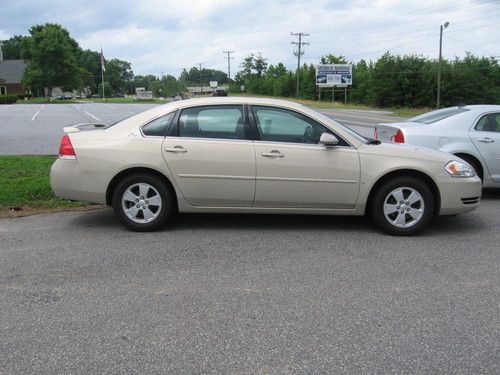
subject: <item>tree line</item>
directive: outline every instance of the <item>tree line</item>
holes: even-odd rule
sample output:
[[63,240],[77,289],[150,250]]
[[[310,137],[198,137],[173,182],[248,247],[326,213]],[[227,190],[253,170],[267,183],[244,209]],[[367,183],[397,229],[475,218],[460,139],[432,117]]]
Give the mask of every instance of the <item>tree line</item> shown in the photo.
[[[288,69],[283,63],[271,64],[260,53],[247,55],[241,62],[239,71],[231,81],[227,74],[219,70],[197,67],[182,70],[179,76],[134,75],[129,62],[115,58],[106,61],[104,92],[107,97],[124,94],[134,94],[137,87],[143,87],[157,97],[168,97],[183,92],[190,86],[208,86],[210,81],[217,81],[219,85],[228,84],[231,92],[240,92],[243,85],[246,93],[282,97],[295,97],[297,73],[300,80],[300,99],[319,99],[319,92],[316,85],[315,66],[304,64],[297,72],[293,69]],[[31,27],[27,36],[15,36],[2,42],[4,59],[24,59],[28,64],[22,80],[23,84],[36,96],[43,96],[46,88],[50,96],[53,87],[62,87],[65,91],[80,90],[89,95],[102,93],[100,52],[82,49],[63,26],[51,23]],[[321,58],[320,63],[353,64],[353,85],[347,91],[347,101],[380,107],[434,107],[436,100],[437,76],[438,64],[435,60],[417,55],[398,56],[387,52],[375,61],[349,62],[344,56],[328,55]],[[441,99],[443,107],[462,103],[500,103],[500,66],[495,58],[481,57],[468,53],[465,57],[442,61],[442,80]],[[331,100],[331,90],[323,89],[321,100]]]
[[[1,42],[4,60],[21,59],[27,61],[27,67],[22,80],[23,85],[35,96],[44,96],[47,90],[47,96],[51,96],[53,88],[60,87],[66,91],[77,90],[89,96],[102,93],[101,64],[100,52],[82,49],[63,26],[51,23],[40,25],[35,25],[30,28],[27,36],[17,35]],[[228,83],[227,73],[212,69],[199,69],[194,67],[189,70],[184,69],[179,78],[169,75],[158,77],[154,75],[134,75],[130,62],[111,57],[105,63],[105,73],[104,92],[106,97],[127,94],[134,94],[137,87],[144,87],[147,91],[151,90],[156,97],[166,96],[172,96],[185,91],[187,86],[200,86],[200,80],[203,85],[208,86],[210,81],[215,80],[222,84]]]
[[[354,63],[350,62],[344,57],[330,54],[321,58],[321,64],[353,64],[353,85],[347,91],[347,98],[349,102],[381,107],[434,107],[436,102],[437,79],[438,63],[434,60],[416,55],[397,56],[387,52],[377,60],[368,62],[364,60]],[[500,103],[500,66],[495,58],[480,57],[467,53],[465,57],[442,61],[442,77],[441,100],[443,106],[451,106],[464,103],[469,104],[487,103],[494,104]],[[242,85],[247,93],[253,94],[286,97],[296,97],[296,71],[287,69],[282,63],[271,65],[260,55],[252,54],[243,59],[230,91],[239,92]],[[316,78],[315,66],[304,64],[298,71],[300,83],[299,98],[315,100],[319,98],[319,92],[315,82]],[[332,89],[324,89],[320,97],[324,100],[332,100]],[[345,98],[341,93],[341,101]]]

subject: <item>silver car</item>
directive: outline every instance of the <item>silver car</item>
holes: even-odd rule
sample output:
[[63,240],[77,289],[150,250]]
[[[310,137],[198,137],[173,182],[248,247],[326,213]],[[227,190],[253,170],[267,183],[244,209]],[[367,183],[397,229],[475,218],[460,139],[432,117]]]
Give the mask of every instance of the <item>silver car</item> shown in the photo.
[[382,141],[417,145],[432,148],[451,153],[466,161],[472,166],[483,181],[484,187],[500,187],[500,105],[469,105],[442,109],[434,111],[415,117],[403,122],[377,125],[378,138]]
[[238,97],[234,98],[205,98],[173,102],[136,115],[111,126],[87,124],[65,128],[60,148],[60,156],[51,168],[51,185],[55,194],[64,198],[112,205],[117,218],[127,228],[138,231],[155,230],[174,220],[176,212],[208,212],[349,215],[370,215],[378,226],[390,234],[411,235],[424,228],[435,215],[452,215],[474,210],[479,204],[481,193],[481,181],[466,162],[450,154],[418,147],[387,144],[363,137],[323,115],[302,105],[280,100]]

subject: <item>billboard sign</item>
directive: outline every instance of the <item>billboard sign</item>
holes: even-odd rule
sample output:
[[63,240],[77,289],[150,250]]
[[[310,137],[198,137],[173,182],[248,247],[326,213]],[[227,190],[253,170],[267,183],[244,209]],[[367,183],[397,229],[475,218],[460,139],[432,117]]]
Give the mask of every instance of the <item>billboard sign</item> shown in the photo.
[[210,81],[210,87],[213,88],[217,88],[218,86],[218,81]]
[[316,66],[316,85],[320,87],[332,87],[336,86],[341,87],[352,85],[352,64],[320,64]]

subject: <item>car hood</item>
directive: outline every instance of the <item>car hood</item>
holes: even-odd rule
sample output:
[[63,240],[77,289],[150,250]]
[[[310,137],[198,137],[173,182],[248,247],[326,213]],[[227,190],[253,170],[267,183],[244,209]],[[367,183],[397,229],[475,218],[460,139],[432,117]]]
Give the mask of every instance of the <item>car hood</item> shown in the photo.
[[432,162],[440,162],[447,163],[447,162],[458,158],[452,154],[424,147],[412,145],[405,145],[390,143],[382,143],[378,145],[362,145],[359,149],[360,153],[369,154],[373,154],[400,159],[413,159],[426,160]]

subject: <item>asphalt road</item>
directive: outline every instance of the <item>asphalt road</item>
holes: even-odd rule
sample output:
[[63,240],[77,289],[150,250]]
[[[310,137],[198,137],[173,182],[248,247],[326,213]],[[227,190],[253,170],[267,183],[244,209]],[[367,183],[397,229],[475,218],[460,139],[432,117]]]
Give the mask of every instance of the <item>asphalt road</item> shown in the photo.
[[127,232],[119,226],[109,209],[80,213],[64,213],[0,220],[0,374],[151,374],[178,373],[291,374],[386,374],[391,373],[500,374],[499,340],[500,320],[499,301],[500,217],[498,213],[500,190],[488,191],[478,211],[460,216],[436,219],[431,228],[416,238],[389,237],[374,229],[365,218],[298,216],[182,215],[175,227],[148,234]]
[[[0,106],[0,155],[54,155],[58,153],[59,143],[63,133],[64,126],[85,122],[97,122],[112,123],[155,106],[157,104],[118,104],[96,103],[80,103],[76,104],[50,104],[46,105],[24,104]],[[354,129],[365,135],[372,136],[374,125],[380,122],[396,122],[398,118],[388,115],[388,112],[351,110],[320,110],[325,114]]]

